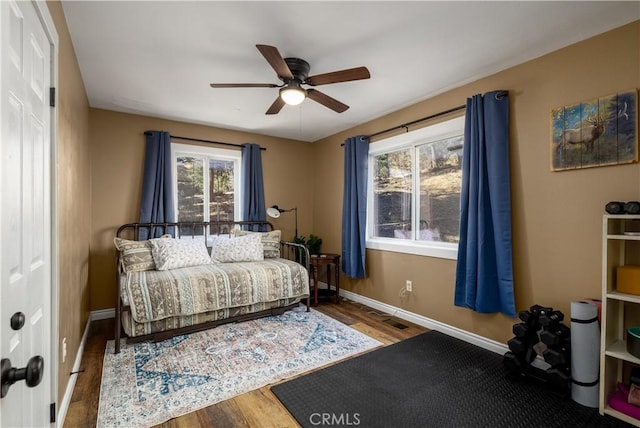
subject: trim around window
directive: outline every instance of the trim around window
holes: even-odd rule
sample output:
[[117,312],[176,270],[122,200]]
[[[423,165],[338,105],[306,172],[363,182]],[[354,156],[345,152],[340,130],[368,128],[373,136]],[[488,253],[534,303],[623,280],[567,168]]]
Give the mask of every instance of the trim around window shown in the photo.
[[366,248],[372,249],[456,260],[458,252],[458,244],[454,243],[408,239],[400,239],[380,237],[373,237],[371,232],[374,208],[373,195],[373,158],[378,155],[401,149],[452,137],[464,133],[464,115],[440,123],[379,141],[370,144],[369,157],[369,168],[367,206],[367,213]]
[[[175,210],[176,219],[178,218],[177,169],[176,159],[180,156],[191,156],[232,161],[234,162],[234,192],[236,203],[234,207],[234,220],[240,220],[242,217],[242,210],[241,203],[242,199],[241,178],[241,166],[242,154],[239,150],[234,150],[175,143],[171,143],[171,157],[173,181],[172,188],[174,199],[176,203]],[[208,183],[205,183],[205,193],[208,193]],[[209,221],[206,215],[204,220]]]
[[398,239],[380,238],[368,238],[366,241],[366,248],[371,249],[432,257],[457,260],[458,244],[440,242],[418,243],[421,241],[411,241]]

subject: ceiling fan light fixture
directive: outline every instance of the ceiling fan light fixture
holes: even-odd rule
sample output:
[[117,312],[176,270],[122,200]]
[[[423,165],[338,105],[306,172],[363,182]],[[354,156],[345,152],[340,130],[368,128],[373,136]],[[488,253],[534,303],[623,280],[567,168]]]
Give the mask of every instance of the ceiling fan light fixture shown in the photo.
[[266,115],[278,114],[285,105],[295,106],[301,104],[307,97],[313,101],[338,113],[342,113],[350,107],[314,88],[304,89],[301,85],[317,86],[358,80],[369,79],[370,74],[367,68],[363,66],[309,76],[310,66],[308,62],[302,59],[293,57],[283,58],[276,47],[267,45],[257,44],[256,47],[275,72],[282,84],[264,83],[210,83],[211,88],[280,88],[278,96],[266,111]]
[[286,104],[294,106],[302,103],[306,97],[306,91],[299,86],[295,85],[290,85],[280,89],[280,97]]

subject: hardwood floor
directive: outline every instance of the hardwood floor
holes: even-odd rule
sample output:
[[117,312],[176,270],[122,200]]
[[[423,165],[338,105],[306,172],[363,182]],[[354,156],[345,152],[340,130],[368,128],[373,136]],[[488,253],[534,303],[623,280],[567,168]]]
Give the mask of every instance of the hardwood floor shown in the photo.
[[[168,421],[158,426],[175,428],[214,427],[298,427],[299,425],[270,390],[270,385],[235,397],[200,410]],[[75,428],[80,427],[95,427],[96,423],[104,352],[107,340],[113,339],[113,319],[93,322],[85,347],[80,370],[63,427]],[[331,302],[321,302],[315,309],[383,343],[385,346],[419,334],[428,330],[403,320],[395,319],[389,315],[359,304],[343,300],[339,305]],[[403,324],[397,327],[396,323]]]

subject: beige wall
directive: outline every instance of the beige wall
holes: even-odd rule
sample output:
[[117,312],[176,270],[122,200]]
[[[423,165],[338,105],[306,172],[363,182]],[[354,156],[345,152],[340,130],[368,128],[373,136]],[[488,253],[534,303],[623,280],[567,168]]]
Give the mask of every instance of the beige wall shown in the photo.
[[[405,109],[312,144],[147,117],[88,108],[86,95],[60,3],[48,3],[59,37],[58,131],[58,205],[60,244],[60,337],[67,337],[69,356],[59,367],[59,401],[64,392],[89,311],[115,306],[113,234],[118,226],[138,219],[144,148],[144,130],[165,130],[177,135],[236,143],[255,142],[267,148],[263,155],[267,207],[275,203],[284,208],[298,207],[300,235],[317,234],[324,239],[323,250],[339,252],[342,193],[342,143],[347,136],[370,133],[462,104],[468,96],[497,89],[509,89],[511,102],[511,146],[515,286],[517,308],[524,309],[534,303],[552,306],[569,314],[569,301],[600,295],[600,224],[605,202],[612,200],[639,200],[640,172],[639,164],[554,173],[549,171],[549,111],[555,107],[640,86],[640,23],[635,23],[448,92]],[[345,288],[372,298],[502,342],[510,338],[513,319],[500,315],[482,315],[452,306],[455,261],[378,251],[367,251],[369,278],[357,281],[342,280]],[[288,236],[293,236],[293,212],[272,222]],[[403,301],[397,295],[406,278],[414,281],[414,292]]]
[[66,336],[68,353],[65,363],[59,354],[58,385],[58,404],[62,399],[89,314],[90,298],[88,282],[89,267],[90,207],[91,196],[90,189],[90,162],[88,140],[89,110],[87,97],[60,2],[47,2],[59,37],[58,52],[57,123],[57,206],[59,241],[59,348],[62,349],[61,342]]
[[[571,301],[600,295],[601,273],[601,223],[605,203],[614,200],[640,200],[640,164],[634,164],[551,173],[549,165],[550,109],[640,87],[640,22],[636,22],[445,93],[392,114],[314,143],[313,154],[316,165],[316,178],[314,182],[314,232],[324,237],[324,250],[339,252],[342,190],[342,173],[343,153],[340,144],[349,136],[373,133],[463,104],[468,96],[498,89],[508,89],[510,94],[513,240],[515,293],[517,310],[523,310],[536,303],[560,309],[569,319]],[[455,261],[372,250],[367,250],[368,279],[343,281],[344,288],[363,295],[501,342],[508,340],[515,320],[499,314],[480,314],[453,306]],[[413,293],[403,300],[397,294],[407,278],[413,281]]]
[[[300,234],[310,234],[313,221],[313,196],[311,192],[315,168],[312,159],[312,145],[308,143],[185,123],[98,109],[90,109],[90,131],[92,166],[91,191],[92,197],[91,272],[91,310],[113,308],[116,302],[114,233],[121,224],[139,221],[139,216],[145,147],[144,130],[162,130],[178,136],[240,144],[252,142],[268,149],[262,153],[266,206],[278,205],[282,208],[297,207]],[[276,229],[282,229],[284,238],[291,239],[294,235],[294,213],[285,213],[278,219],[269,219]]]

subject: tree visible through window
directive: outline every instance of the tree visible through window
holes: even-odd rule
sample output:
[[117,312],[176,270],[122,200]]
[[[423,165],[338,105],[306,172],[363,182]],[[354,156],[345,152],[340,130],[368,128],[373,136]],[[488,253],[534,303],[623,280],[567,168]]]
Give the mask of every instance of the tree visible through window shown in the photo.
[[[370,147],[370,166],[368,224],[368,247],[402,252],[402,245],[410,244],[411,252],[417,247],[428,247],[435,244],[441,249],[453,244],[452,250],[459,241],[459,212],[462,175],[463,117],[374,143]],[[429,254],[418,250],[418,254]]]
[[203,209],[204,201],[204,183],[203,160],[192,157],[177,157],[177,178],[178,196],[177,200],[178,210],[178,214],[177,218],[179,222],[190,221],[204,221],[204,213]]
[[411,232],[412,188],[412,150],[406,149],[390,153],[387,153],[374,157],[374,209],[376,218],[374,236],[381,237],[398,238],[409,237]]
[[455,243],[459,242],[459,217],[460,197],[462,174],[461,163],[463,140],[462,135],[422,145],[417,147],[419,159],[420,178],[419,187],[419,221],[420,229],[416,239]]
[[[238,185],[239,181],[240,154],[232,151],[180,145],[173,150],[173,154],[176,185],[175,190],[177,205],[177,218],[179,222],[204,221],[233,221],[239,217],[238,197],[239,193]],[[182,231],[189,234],[192,231]]]

